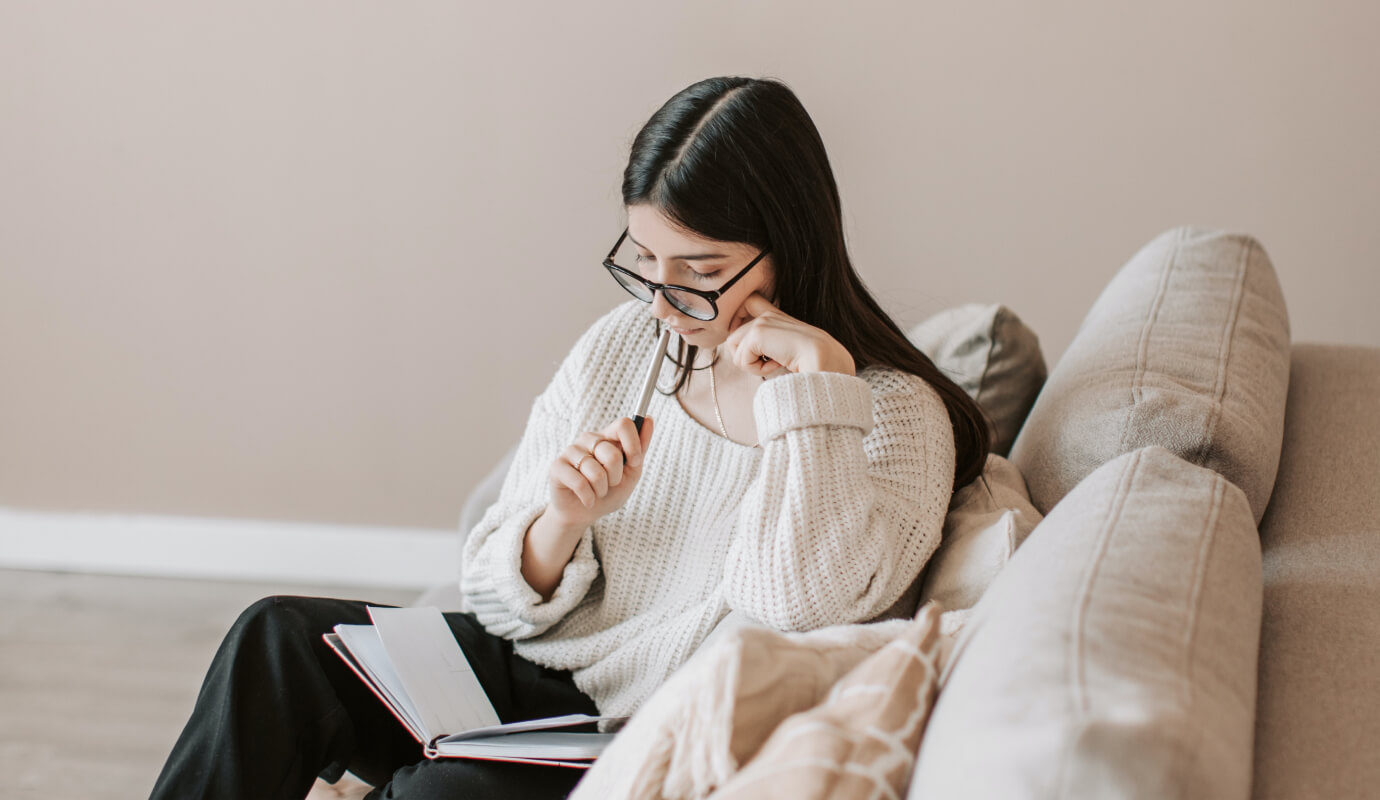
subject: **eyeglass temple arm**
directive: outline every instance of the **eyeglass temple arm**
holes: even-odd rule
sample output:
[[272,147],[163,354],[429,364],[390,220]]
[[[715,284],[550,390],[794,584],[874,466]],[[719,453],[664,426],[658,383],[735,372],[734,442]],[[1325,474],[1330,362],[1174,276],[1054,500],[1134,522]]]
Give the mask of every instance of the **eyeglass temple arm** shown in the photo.
[[709,297],[710,301],[715,301],[725,293],[767,255],[770,253],[770,249],[765,249],[735,276],[716,290],[711,292],[698,292],[701,294]]
[[611,261],[617,253],[623,242],[628,235],[628,230],[626,227],[625,229],[618,239],[615,244],[606,257],[605,261]]

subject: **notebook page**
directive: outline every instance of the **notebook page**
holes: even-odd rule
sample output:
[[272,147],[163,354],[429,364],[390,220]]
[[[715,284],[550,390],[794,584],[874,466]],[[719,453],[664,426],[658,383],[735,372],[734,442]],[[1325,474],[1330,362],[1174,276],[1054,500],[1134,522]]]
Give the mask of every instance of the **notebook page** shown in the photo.
[[501,724],[497,714],[439,610],[433,607],[413,608],[387,608],[369,607],[371,618],[402,684],[418,713],[428,739],[473,728]]
[[624,722],[629,718],[625,716],[594,716],[582,714],[567,715],[512,722],[490,727],[471,729],[444,737],[437,744],[452,742],[466,741],[503,736],[519,732],[556,729],[606,721]]
[[391,663],[375,628],[370,625],[357,625],[339,624],[333,629],[347,652],[347,665],[352,659],[355,666],[366,674],[374,689],[387,698],[387,702],[413,734],[424,743],[432,738],[425,737],[421,719]]
[[453,757],[515,756],[548,759],[568,759],[595,760],[614,739],[614,734],[582,733],[572,733],[545,731],[536,731],[511,734],[487,739],[453,742],[444,740],[436,745],[437,755]]

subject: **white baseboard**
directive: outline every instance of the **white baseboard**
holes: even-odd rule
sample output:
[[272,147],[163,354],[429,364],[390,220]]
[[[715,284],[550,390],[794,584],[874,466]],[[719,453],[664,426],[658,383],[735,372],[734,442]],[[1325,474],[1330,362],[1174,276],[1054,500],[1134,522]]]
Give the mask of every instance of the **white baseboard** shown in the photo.
[[163,516],[25,511],[0,508],[0,568],[305,584],[422,589],[458,579],[460,539],[459,531]]

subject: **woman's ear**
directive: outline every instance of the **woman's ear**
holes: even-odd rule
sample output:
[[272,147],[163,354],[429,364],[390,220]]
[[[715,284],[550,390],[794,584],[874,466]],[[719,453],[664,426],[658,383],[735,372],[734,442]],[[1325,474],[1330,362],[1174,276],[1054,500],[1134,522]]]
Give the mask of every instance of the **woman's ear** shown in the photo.
[[774,261],[769,255],[767,264],[770,268],[765,279],[760,293],[765,297],[774,305],[779,307],[776,269]]

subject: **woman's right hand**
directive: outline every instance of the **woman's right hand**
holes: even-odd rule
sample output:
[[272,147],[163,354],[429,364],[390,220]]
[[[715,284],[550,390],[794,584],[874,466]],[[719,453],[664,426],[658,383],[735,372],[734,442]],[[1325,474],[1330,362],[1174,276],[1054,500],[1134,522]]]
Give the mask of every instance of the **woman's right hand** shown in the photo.
[[644,456],[652,435],[653,419],[644,418],[640,436],[631,418],[623,417],[599,432],[584,432],[552,462],[549,472],[551,495],[547,513],[552,513],[568,527],[583,529],[601,517],[622,507],[640,479]]

